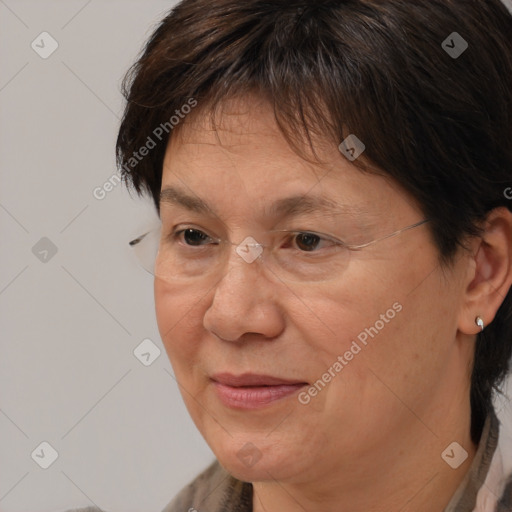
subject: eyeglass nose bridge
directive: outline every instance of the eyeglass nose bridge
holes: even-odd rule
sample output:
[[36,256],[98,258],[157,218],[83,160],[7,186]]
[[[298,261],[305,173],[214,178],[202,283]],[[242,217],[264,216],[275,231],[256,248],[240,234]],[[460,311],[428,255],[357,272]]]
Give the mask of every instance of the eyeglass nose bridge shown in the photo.
[[230,249],[235,248],[235,253],[248,265],[257,264],[258,260],[261,265],[260,270],[264,272],[269,272],[269,275],[277,277],[278,281],[282,281],[282,277],[279,277],[279,270],[276,266],[272,256],[274,248],[272,244],[265,244],[259,242],[251,236],[247,236],[242,242],[238,243],[223,239],[217,239],[218,242],[227,244]]
[[260,243],[251,236],[247,236],[241,243],[237,244],[233,242],[230,242],[231,245],[236,246],[235,251],[246,263],[250,264],[254,262],[258,259],[262,260],[265,247],[264,245]]

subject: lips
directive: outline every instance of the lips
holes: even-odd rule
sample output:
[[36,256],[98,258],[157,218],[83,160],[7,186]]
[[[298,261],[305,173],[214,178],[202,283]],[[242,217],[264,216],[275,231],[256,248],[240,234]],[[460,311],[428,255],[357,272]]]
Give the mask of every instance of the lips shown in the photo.
[[291,379],[285,379],[267,375],[245,374],[238,376],[226,373],[213,375],[212,381],[218,397],[225,406],[236,409],[256,409],[268,406],[277,401],[290,397],[304,386],[309,385],[305,382]]
[[249,374],[245,374],[238,376],[226,373],[217,374],[212,377],[212,380],[224,385],[232,387],[250,387],[273,386],[307,384],[306,382],[302,381],[284,379],[265,375]]

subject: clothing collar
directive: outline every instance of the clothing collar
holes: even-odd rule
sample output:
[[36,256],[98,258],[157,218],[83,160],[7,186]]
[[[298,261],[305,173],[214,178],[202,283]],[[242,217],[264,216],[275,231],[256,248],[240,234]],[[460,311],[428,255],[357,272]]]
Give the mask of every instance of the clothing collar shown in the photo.
[[498,448],[500,422],[492,408],[486,419],[476,454],[467,473],[444,512],[494,512],[505,485],[502,465],[501,452]]

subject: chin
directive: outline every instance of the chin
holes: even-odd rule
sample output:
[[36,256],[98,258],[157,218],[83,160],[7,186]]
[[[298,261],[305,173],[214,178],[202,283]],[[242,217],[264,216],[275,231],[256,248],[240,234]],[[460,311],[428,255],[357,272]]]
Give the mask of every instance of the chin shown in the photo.
[[[266,434],[263,434],[262,441],[258,447],[248,439],[252,438],[254,441],[254,436],[243,436],[239,439],[227,441],[228,445],[220,447],[215,447],[214,453],[222,466],[233,476],[237,479],[246,482],[254,482],[286,479],[286,475],[295,467],[294,461],[295,457],[286,456],[284,452],[280,452],[276,449],[275,440],[270,444],[263,445]],[[297,460],[301,455],[297,454]]]
[[239,460],[235,454],[234,456],[219,458],[218,459],[220,463],[228,473],[238,480],[251,483],[271,480],[276,479],[280,480],[279,473],[280,473],[279,462],[272,462],[260,460],[251,466]]

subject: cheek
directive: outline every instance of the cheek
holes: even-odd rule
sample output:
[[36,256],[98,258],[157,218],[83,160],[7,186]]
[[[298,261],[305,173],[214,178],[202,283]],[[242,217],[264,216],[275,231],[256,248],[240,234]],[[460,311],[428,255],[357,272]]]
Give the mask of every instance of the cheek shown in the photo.
[[[349,281],[338,281],[305,291],[294,290],[287,303],[287,312],[291,319],[291,324],[297,327],[307,340],[318,348],[323,348],[326,352],[338,354],[340,350],[348,350],[352,340],[358,339],[363,343],[369,336],[365,331],[376,323],[379,331],[397,318],[402,308],[396,299],[397,295],[388,286],[378,286],[364,275]],[[385,323],[380,319],[383,314]]]
[[[317,379],[330,370],[338,375],[344,374],[346,378],[333,380],[333,390],[341,385],[350,388],[350,392],[359,392],[368,387],[374,388],[375,374],[394,384],[400,389],[415,380],[422,381],[422,387],[441,369],[445,346],[441,341],[449,336],[453,328],[454,306],[441,297],[451,296],[443,285],[437,272],[428,277],[436,263],[428,261],[406,272],[397,268],[386,274],[377,275],[366,272],[354,272],[342,281],[317,288],[314,292],[306,293],[295,290],[287,310],[295,327],[309,347],[303,354],[304,365],[309,368],[308,377]],[[332,368],[341,355],[343,369],[338,372]],[[431,321],[438,313],[445,318],[437,322]]]
[[181,371],[180,365],[192,365],[199,347],[204,305],[203,300],[204,294],[194,293],[188,288],[172,286],[160,280],[155,280],[154,289],[156,318],[161,338],[171,363],[176,371]]

